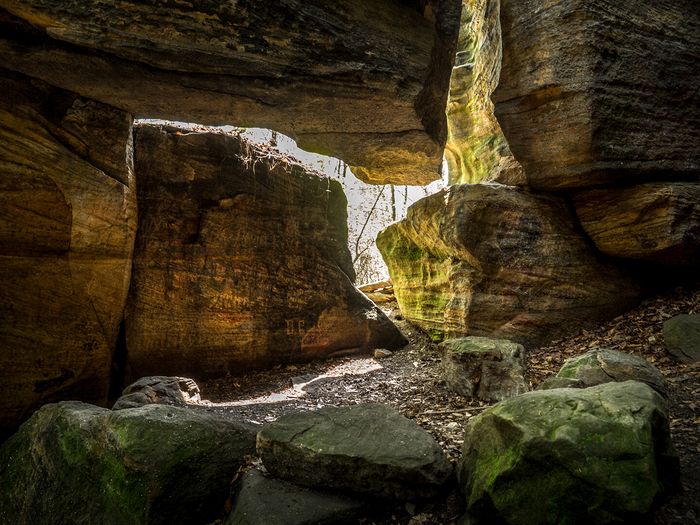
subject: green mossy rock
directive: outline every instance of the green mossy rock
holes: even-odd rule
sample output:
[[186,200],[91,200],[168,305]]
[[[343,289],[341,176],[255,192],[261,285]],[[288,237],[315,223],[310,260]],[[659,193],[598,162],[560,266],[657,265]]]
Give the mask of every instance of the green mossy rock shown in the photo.
[[666,403],[660,395],[646,384],[630,381],[622,383],[608,383],[585,389],[561,389],[532,392],[502,402],[469,422],[466,429],[462,462],[459,473],[460,484],[465,494],[469,513],[490,523],[500,520],[511,525],[556,525],[630,523],[649,512],[658,495],[678,482],[678,462],[670,441]]
[[641,357],[605,348],[595,348],[579,356],[567,359],[557,375],[544,381],[540,387],[541,390],[566,387],[584,388],[614,381],[621,382],[631,380],[646,383],[666,398],[668,394],[668,385],[662,373],[653,365]]
[[691,315],[682,314],[674,317],[664,322],[663,330],[665,346],[670,353],[684,362],[690,363],[700,361],[700,315],[697,314]]
[[265,466],[272,475],[301,485],[323,489],[340,489],[387,498],[406,499],[434,496],[447,480],[452,469],[441,449],[432,437],[412,420],[407,419],[391,408],[380,404],[368,404],[343,407],[330,407],[308,412],[287,415],[263,427],[257,437],[257,450]]
[[111,525],[144,524],[186,524],[207,523],[215,519],[228,495],[230,481],[246,455],[254,452],[254,433],[251,429],[217,416],[178,407],[151,405],[114,412],[80,402],[65,402],[43,406],[0,449],[0,523],[19,525],[64,525],[106,523]]

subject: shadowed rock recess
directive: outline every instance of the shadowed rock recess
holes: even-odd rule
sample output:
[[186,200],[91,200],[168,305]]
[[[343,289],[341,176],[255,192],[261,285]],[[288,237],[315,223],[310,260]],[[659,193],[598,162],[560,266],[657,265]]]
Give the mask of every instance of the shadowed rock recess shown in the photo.
[[233,134],[183,131],[179,129],[146,125],[136,129],[136,170],[140,213],[130,293],[125,318],[128,369],[133,380],[145,375],[186,374],[200,379],[278,363],[308,360],[339,353],[353,353],[378,347],[396,349],[407,341],[381,311],[353,286],[354,274],[347,244],[346,200],[340,184],[310,171],[271,150],[262,149]]
[[123,109],[137,116],[213,124],[232,124],[276,129],[295,138],[303,148],[343,158],[361,179],[378,183],[424,184],[438,178],[446,136],[445,105],[459,27],[460,0],[397,1],[385,0],[300,1],[272,2],[253,0],[226,2],[207,0],[192,3],[144,1],[106,2],[66,2],[62,0],[4,0],[0,12],[0,64]]

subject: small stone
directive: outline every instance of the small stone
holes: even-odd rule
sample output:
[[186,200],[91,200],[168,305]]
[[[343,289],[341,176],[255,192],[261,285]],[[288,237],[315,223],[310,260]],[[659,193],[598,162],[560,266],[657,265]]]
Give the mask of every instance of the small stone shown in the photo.
[[393,354],[394,353],[389,350],[385,349],[376,349],[374,352],[374,358],[376,359],[380,359],[392,356]]
[[190,403],[197,403],[201,401],[200,389],[194,380],[182,377],[154,376],[142,378],[123,389],[123,395],[114,403],[113,410],[118,410],[130,408],[134,408],[148,404],[162,404],[178,406],[185,406]]

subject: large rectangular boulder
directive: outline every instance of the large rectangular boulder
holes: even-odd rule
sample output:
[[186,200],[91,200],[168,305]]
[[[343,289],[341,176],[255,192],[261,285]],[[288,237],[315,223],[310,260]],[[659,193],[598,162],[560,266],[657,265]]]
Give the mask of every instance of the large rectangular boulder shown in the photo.
[[130,295],[126,311],[126,341],[130,379],[151,375],[183,375],[197,379],[239,373],[251,368],[368,350],[376,347],[395,348],[406,341],[384,314],[353,286],[354,273],[347,244],[347,203],[339,183],[307,170],[293,160],[269,148],[253,145],[238,135],[146,125],[136,131],[136,168],[138,183],[139,222]]

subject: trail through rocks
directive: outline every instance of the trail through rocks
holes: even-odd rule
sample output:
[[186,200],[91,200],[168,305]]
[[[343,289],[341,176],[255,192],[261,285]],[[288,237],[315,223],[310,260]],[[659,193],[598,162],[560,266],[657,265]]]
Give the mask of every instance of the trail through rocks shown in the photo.
[[[444,450],[451,462],[456,463],[461,455],[463,429],[466,421],[490,406],[475,399],[466,398],[448,391],[441,376],[440,359],[436,346],[426,335],[402,319],[396,303],[386,303],[383,308],[411,342],[408,346],[386,357],[358,356],[284,367],[201,383],[202,396],[210,401],[200,405],[201,409],[223,413],[258,423],[265,423],[287,413],[324,407],[376,402],[389,404],[430,432]],[[683,490],[656,509],[654,525],[685,525],[700,521],[700,364],[683,364],[667,353],[663,345],[662,322],[678,313],[700,313],[700,285],[688,289],[679,288],[644,301],[639,307],[593,330],[585,330],[573,337],[558,340],[546,346],[528,350],[528,382],[533,389],[544,379],[556,373],[566,359],[596,347],[607,347],[643,357],[659,368],[670,385],[671,426],[674,442],[680,456]],[[454,491],[431,503],[399,505],[381,521],[367,522],[380,524],[443,525],[455,523],[463,511],[460,495]]]

